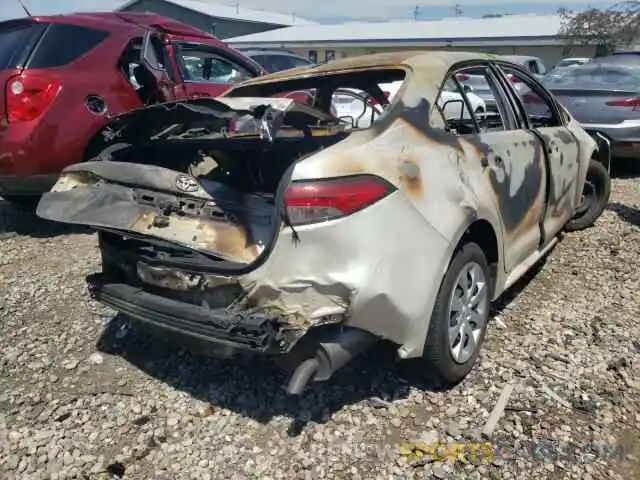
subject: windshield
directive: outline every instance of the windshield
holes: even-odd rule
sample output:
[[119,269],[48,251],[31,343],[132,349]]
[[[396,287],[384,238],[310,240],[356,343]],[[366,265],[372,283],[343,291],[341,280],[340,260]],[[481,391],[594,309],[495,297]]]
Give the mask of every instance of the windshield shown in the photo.
[[593,65],[589,64],[568,69],[555,77],[549,79],[546,83],[547,88],[577,88],[584,89],[640,91],[640,67],[629,67],[617,65],[605,65],[601,64]]

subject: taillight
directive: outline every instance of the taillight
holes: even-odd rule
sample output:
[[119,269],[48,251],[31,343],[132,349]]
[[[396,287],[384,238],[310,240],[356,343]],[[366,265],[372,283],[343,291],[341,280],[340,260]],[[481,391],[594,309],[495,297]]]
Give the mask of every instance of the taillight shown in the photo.
[[460,82],[463,82],[468,80],[469,79],[469,75],[462,73],[460,73],[456,75],[456,79]]
[[61,88],[61,84],[58,80],[46,75],[29,73],[29,75],[20,75],[9,78],[6,84],[6,114],[9,122],[21,122],[33,120],[41,116],[54,100]]
[[629,98],[618,100],[606,101],[606,105],[610,106],[619,107],[633,108],[635,110],[640,109],[640,97],[636,97],[634,98]]
[[314,181],[293,181],[285,193],[285,204],[290,222],[294,225],[306,224],[326,221],[343,217],[363,209],[385,197],[396,190],[394,186],[379,177],[371,175],[358,175],[333,179]]

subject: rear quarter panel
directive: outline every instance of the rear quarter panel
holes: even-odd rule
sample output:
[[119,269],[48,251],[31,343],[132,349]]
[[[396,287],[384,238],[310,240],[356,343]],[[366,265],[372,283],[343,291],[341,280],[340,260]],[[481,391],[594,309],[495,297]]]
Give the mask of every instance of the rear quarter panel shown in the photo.
[[[493,226],[500,246],[502,242],[500,222],[493,197],[482,171],[478,146],[436,128],[437,120],[429,121],[430,111],[428,104],[421,102],[411,105],[402,102],[369,129],[354,133],[343,141],[311,156],[297,164],[293,171],[292,180],[317,179],[367,173],[383,177],[399,189],[392,196],[360,212],[325,226],[306,227],[299,231],[302,248],[292,247],[288,229],[284,228],[274,251],[263,266],[248,276],[247,280],[262,284],[263,279],[270,278],[280,292],[294,289],[286,282],[300,277],[290,271],[304,269],[308,290],[315,291],[314,284],[341,285],[350,325],[362,328],[401,345],[400,356],[404,358],[421,355],[435,297],[456,245],[471,223],[481,218]],[[335,257],[349,252],[354,253],[335,262]],[[334,236],[335,230],[341,224],[340,236]],[[283,252],[291,252],[294,257],[288,258]],[[497,270],[503,271],[501,262]]]
[[107,115],[112,116],[142,106],[133,88],[117,67],[117,61],[129,41],[134,36],[118,30],[97,47],[66,66],[49,69],[46,72],[62,80],[62,89],[57,99],[39,122],[36,135],[31,139],[34,147],[42,148],[46,146],[51,155],[46,164],[38,167],[42,173],[56,173],[69,164],[76,163],[82,160],[89,141],[98,130],[104,126],[107,120],[105,116],[90,112],[85,105],[86,96],[91,94],[100,96],[105,102],[107,109]]

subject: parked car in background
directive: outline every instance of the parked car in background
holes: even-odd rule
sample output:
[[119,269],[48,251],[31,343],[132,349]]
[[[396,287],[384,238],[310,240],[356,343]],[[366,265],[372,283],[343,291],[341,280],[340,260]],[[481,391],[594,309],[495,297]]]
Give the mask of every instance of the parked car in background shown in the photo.
[[501,55],[500,58],[513,63],[520,65],[537,78],[541,78],[547,72],[547,68],[541,58],[533,56],[517,55]]
[[239,49],[242,53],[251,58],[262,66],[267,72],[272,73],[303,66],[309,66],[314,64],[309,59],[303,56],[285,50],[247,49]]
[[[299,395],[310,381],[324,381],[356,355],[383,339],[396,345],[399,359],[422,359],[416,370],[451,387],[467,376],[477,360],[489,321],[490,304],[535,265],[558,241],[561,232],[590,227],[606,206],[610,190],[606,144],[593,139],[527,69],[485,54],[443,51],[406,51],[343,59],[245,81],[218,98],[153,105],[118,116],[104,129],[122,133],[112,140],[123,146],[102,161],[81,163],[67,167],[52,190],[41,199],[37,213],[48,220],[90,226],[98,230],[103,270],[88,277],[90,295],[125,315],[148,332],[217,355],[232,356],[242,351],[290,360],[296,366],[286,391]],[[498,115],[490,121],[474,114],[447,118],[441,98],[456,94],[467,106],[472,104],[468,91],[454,81],[459,74],[484,76],[498,102]],[[331,95],[343,89],[358,89],[384,107],[366,128],[356,128],[331,113]],[[528,114],[506,75],[515,76],[545,100],[549,112],[543,116]],[[316,92],[312,106],[277,97],[295,90]],[[401,83],[391,101],[380,86]],[[232,119],[236,129],[221,129]]]
[[[613,156],[640,161],[640,63],[636,65],[621,62],[611,63],[597,61],[569,69],[556,76],[546,80],[545,85],[582,126],[591,131],[598,131],[611,140]],[[541,115],[546,115],[547,106],[540,102],[540,98],[528,92],[522,92],[525,103],[534,111]]]
[[550,70],[544,75],[545,80],[551,77],[561,75],[567,68],[571,68],[588,63],[591,59],[587,57],[571,57],[569,58],[565,58],[561,60]]
[[[486,111],[492,115],[496,115],[497,109],[496,100],[489,85],[484,77],[476,75],[460,74],[456,79],[461,83],[471,88],[474,94],[478,95],[484,102],[486,107]],[[546,72],[546,68],[542,60],[537,57],[517,55],[503,55],[496,57],[521,66],[538,79],[542,79]],[[518,90],[521,86],[517,77],[507,76],[507,80]]]
[[640,65],[640,50],[636,51],[621,51],[610,53],[610,54],[598,57],[596,57],[591,61],[598,63],[612,64],[613,63],[619,64]]
[[28,204],[51,187],[64,167],[91,158],[101,145],[88,142],[111,116],[145,105],[177,99],[220,95],[234,83],[265,73],[260,65],[206,33],[189,26],[155,14],[133,13],[78,13],[67,15],[32,17],[0,22],[0,164],[0,197],[17,203]]
[[592,59],[589,57],[568,57],[561,60],[555,65],[554,69],[563,68],[580,65],[582,65],[589,62]]

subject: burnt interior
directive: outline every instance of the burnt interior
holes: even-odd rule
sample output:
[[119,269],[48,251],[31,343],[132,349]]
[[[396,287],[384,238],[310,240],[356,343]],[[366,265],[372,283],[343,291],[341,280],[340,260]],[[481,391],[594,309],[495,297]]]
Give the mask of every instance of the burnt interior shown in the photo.
[[[215,198],[215,206],[191,197],[133,188],[132,200],[153,207],[165,216],[156,217],[156,221],[172,222],[171,215],[184,215],[201,219],[218,220],[242,226],[247,232],[247,242],[254,242],[268,248],[275,232],[274,222],[287,221],[285,216],[276,215],[276,195],[283,178],[294,163],[306,156],[335,144],[349,136],[350,131],[341,120],[331,114],[331,99],[335,89],[356,88],[366,92],[384,106],[389,102],[378,84],[404,79],[405,71],[378,69],[297,79],[242,88],[231,92],[230,96],[281,97],[293,92],[308,91],[306,104],[314,109],[292,107],[282,118],[269,118],[266,111],[261,115],[239,114],[234,118],[226,113],[208,119],[201,113],[191,114],[183,109],[151,111],[147,122],[142,116],[130,125],[129,132],[111,142],[106,160],[158,166],[190,174]],[[203,265],[216,265],[211,269],[237,272],[249,266],[222,260],[207,253],[144,235],[104,231],[100,233],[104,271],[129,284],[139,282],[136,265],[139,260],[151,265],[173,266],[190,271],[203,271]],[[202,297],[181,293],[180,300],[200,304]],[[267,219],[268,235],[264,226],[256,227],[257,218]],[[264,134],[265,122],[272,135],[266,139]],[[157,287],[146,285],[156,293],[167,295],[165,291],[156,291]],[[262,238],[254,238],[257,229]]]

